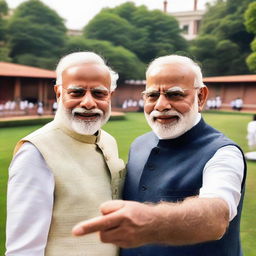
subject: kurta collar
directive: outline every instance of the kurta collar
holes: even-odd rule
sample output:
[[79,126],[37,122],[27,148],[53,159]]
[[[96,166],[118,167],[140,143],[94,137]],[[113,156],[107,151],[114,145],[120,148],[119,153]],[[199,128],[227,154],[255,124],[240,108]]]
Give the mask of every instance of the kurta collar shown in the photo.
[[70,129],[64,124],[56,120],[54,120],[55,125],[63,132],[76,140],[81,142],[91,144],[96,144],[100,139],[101,133],[100,129],[97,133],[97,135],[84,135],[77,133],[74,131]]

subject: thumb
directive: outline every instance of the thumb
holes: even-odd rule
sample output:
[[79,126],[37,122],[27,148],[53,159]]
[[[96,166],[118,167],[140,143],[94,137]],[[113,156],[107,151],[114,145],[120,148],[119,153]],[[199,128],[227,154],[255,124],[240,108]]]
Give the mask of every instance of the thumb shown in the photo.
[[124,207],[125,205],[125,201],[121,200],[111,200],[113,201],[108,201],[103,203],[102,205],[101,203],[100,210],[103,215],[106,215],[116,211]]

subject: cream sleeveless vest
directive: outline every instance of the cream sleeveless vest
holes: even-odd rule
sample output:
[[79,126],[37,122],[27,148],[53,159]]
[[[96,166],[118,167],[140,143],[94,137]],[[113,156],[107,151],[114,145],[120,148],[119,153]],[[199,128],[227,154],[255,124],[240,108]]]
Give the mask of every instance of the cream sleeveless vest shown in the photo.
[[42,154],[47,164],[52,171],[55,179],[54,201],[52,217],[45,254],[47,256],[113,256],[117,255],[117,249],[114,245],[101,243],[97,233],[82,237],[72,237],[71,232],[72,227],[78,222],[100,215],[99,209],[99,205],[104,202],[119,197],[123,180],[124,172],[124,163],[118,156],[118,152],[116,142],[112,136],[102,130],[100,131],[98,136],[87,136],[81,135],[62,127],[55,120],[24,138],[16,145],[15,153],[24,142],[28,141],[34,144]]

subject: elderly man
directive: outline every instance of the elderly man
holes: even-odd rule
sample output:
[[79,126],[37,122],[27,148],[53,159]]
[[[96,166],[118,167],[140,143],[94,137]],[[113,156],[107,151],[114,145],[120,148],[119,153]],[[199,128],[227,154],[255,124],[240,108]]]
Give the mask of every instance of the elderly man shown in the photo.
[[217,256],[242,256],[239,234],[239,227],[244,189],[246,167],[242,151],[235,143],[205,123],[200,113],[206,100],[208,92],[202,81],[202,75],[199,66],[190,59],[182,56],[172,55],[158,58],[151,63],[146,74],[147,84],[146,89],[143,93],[145,102],[144,109],[146,118],[153,131],[137,138],[131,146],[127,168],[128,173],[126,178],[124,190],[124,201],[105,202],[101,207],[102,216],[79,224],[73,228],[73,235],[82,235],[99,230],[102,241],[108,243],[113,243],[124,248],[133,248],[121,250],[121,256],[133,256],[137,255],[154,256]]
[[118,197],[121,172],[124,167],[123,161],[119,159],[116,142],[112,136],[100,129],[106,123],[109,118],[111,110],[111,95],[115,88],[118,75],[107,66],[101,57],[91,52],[79,52],[68,55],[61,59],[57,67],[57,79],[55,90],[59,106],[55,117],[53,121],[22,139],[15,148],[15,154],[9,169],[9,175],[7,209],[7,230],[6,255],[46,256],[69,255],[105,255],[112,256],[117,254],[117,246],[101,243],[97,235],[92,235],[78,240],[71,236],[70,231],[73,225],[85,218],[91,218],[99,215],[99,205],[104,202]]

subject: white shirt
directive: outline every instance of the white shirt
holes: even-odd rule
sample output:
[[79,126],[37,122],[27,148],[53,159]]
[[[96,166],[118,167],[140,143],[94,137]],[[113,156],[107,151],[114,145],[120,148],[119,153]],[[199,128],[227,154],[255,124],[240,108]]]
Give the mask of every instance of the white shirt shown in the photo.
[[251,149],[256,146],[256,121],[251,121],[248,123],[247,130],[247,135],[248,145]]
[[[9,176],[7,206],[6,256],[43,256],[46,245],[51,220],[53,204],[54,182],[54,178],[52,173],[49,169],[39,151],[31,143],[25,143],[18,152],[11,164],[9,170]],[[234,146],[225,146],[217,151],[213,157],[208,161],[203,171],[203,184],[198,197],[215,197],[222,198],[228,203],[231,221],[237,213],[237,208],[241,195],[240,193],[244,167],[243,158],[241,152]]]

